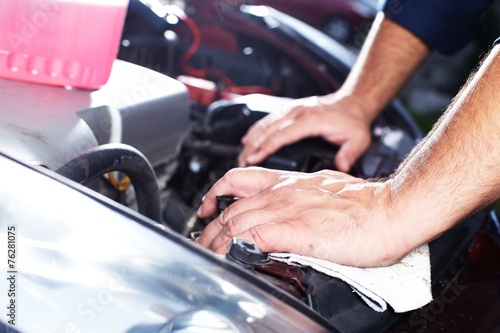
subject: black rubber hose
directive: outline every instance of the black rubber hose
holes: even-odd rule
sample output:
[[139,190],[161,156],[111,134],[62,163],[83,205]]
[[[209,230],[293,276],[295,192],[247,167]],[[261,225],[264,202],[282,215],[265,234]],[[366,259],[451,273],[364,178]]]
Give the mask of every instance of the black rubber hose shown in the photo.
[[57,173],[78,183],[85,185],[98,177],[103,175],[109,172],[118,171],[122,172],[128,176],[134,188],[139,212],[144,215],[160,223],[161,221],[160,192],[155,172],[146,157],[139,151],[133,147],[123,144],[105,144],[88,150],[78,155],[56,170]]

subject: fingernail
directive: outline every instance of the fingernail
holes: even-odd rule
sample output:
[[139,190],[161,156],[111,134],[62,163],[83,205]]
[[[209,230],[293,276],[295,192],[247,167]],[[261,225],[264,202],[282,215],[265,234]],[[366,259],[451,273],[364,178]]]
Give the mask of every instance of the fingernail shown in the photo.
[[202,210],[202,206],[200,206],[197,210],[197,211],[196,215],[199,216],[200,215]]

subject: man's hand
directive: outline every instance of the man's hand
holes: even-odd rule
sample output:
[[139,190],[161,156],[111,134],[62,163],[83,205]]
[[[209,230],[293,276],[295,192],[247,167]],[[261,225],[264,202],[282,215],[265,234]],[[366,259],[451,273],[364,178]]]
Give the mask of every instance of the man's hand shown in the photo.
[[383,13],[379,13],[366,40],[354,66],[340,89],[333,94],[321,97],[315,97],[296,100],[296,106],[282,116],[272,115],[264,118],[252,127],[242,141],[244,148],[238,160],[239,166],[256,165],[282,147],[310,136],[322,137],[328,141],[341,146],[334,162],[339,171],[347,172],[361,154],[368,148],[370,141],[370,124],[376,117],[395,96],[418,66],[429,53],[429,47],[416,36],[402,27],[386,18]]
[[334,162],[339,171],[347,172],[368,147],[370,143],[370,127],[372,119],[363,109],[362,103],[354,97],[336,94],[326,96],[305,98],[297,100],[289,111],[283,114],[272,114],[262,119],[251,127],[247,134],[243,137],[242,141],[244,148],[238,159],[238,163],[240,167],[257,164],[284,146],[298,141],[307,137],[322,137],[326,140],[341,147]]
[[199,217],[208,217],[217,211],[216,195],[233,195],[241,198],[224,210],[216,220],[209,224],[196,242],[218,253],[225,253],[233,236],[243,238],[254,243],[265,252],[290,252],[319,258],[343,264],[359,266],[377,266],[391,264],[405,255],[410,249],[403,249],[403,238],[394,239],[395,235],[401,235],[397,221],[397,215],[391,204],[389,188],[383,183],[372,183],[334,171],[325,171],[309,174],[268,170],[260,168],[232,169],[209,191],[199,211]]

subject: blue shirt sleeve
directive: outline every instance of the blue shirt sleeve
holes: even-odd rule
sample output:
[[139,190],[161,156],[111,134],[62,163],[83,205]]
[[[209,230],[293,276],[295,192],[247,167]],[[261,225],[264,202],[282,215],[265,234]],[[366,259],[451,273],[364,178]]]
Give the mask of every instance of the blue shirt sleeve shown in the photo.
[[421,39],[430,47],[444,54],[451,54],[457,51],[467,43],[479,35],[482,27],[479,19],[481,15],[494,0],[385,0],[382,8],[388,18],[404,27]]

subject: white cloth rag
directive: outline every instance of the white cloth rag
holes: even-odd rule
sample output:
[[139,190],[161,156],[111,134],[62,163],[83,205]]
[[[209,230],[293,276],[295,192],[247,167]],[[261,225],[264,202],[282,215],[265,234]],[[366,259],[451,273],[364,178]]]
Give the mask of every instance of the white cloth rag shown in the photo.
[[271,253],[268,258],[297,266],[307,266],[330,276],[340,279],[349,284],[356,293],[375,311],[382,312],[386,310],[388,304],[398,313],[410,311],[421,307],[432,301],[429,247],[425,245],[414,250],[399,262],[390,266],[373,268],[360,268],[340,265],[320,259],[287,253]]

